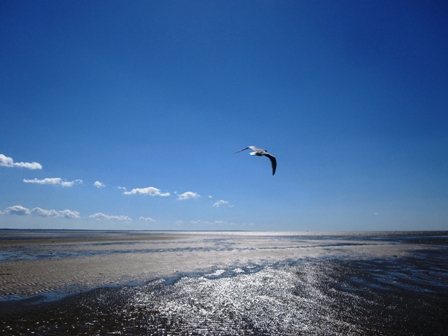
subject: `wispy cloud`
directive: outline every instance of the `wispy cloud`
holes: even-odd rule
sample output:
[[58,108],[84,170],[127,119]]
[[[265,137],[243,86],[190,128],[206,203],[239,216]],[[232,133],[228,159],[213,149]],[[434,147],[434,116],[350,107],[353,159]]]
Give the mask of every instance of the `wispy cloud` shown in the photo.
[[79,212],[67,209],[59,211],[55,210],[48,210],[37,207],[31,210],[31,213],[38,216],[43,217],[57,217],[72,218],[76,219],[81,217]]
[[105,184],[104,184],[99,181],[95,181],[93,185],[94,187],[99,188],[104,188],[105,186]]
[[58,217],[59,215],[58,211],[54,210],[48,210],[37,207],[31,210],[31,214],[32,213],[35,215],[42,217]]
[[198,198],[201,196],[198,193],[190,191],[188,191],[183,193],[179,195],[178,195],[177,199],[180,200],[187,200],[193,198]]
[[61,178],[47,178],[39,180],[40,179],[35,178],[33,179],[23,179],[23,182],[27,183],[42,184],[56,185],[60,185],[63,187],[71,187],[76,184],[81,184],[83,180],[78,179],[71,181],[62,180]]
[[220,207],[222,205],[227,205],[231,207],[231,205],[229,205],[229,201],[223,200],[219,200],[217,201],[212,205],[215,207]]
[[80,218],[80,216],[79,212],[66,209],[64,210],[59,211],[59,213],[62,217],[69,218]]
[[191,223],[194,224],[211,225],[237,225],[234,223],[220,220],[210,221],[196,220],[192,220]]
[[14,162],[14,160],[10,157],[5,156],[4,154],[0,154],[0,166],[7,167],[11,167],[24,168],[32,170],[38,169],[42,169],[42,165],[36,162],[30,162],[32,163],[26,162]]
[[208,221],[200,220],[194,220],[190,221],[190,223],[198,225],[217,226],[238,226],[243,227],[248,226],[252,226],[255,224],[253,223],[239,223],[231,222],[223,220]]
[[67,209],[59,211],[55,210],[49,210],[43,209],[39,207],[36,207],[30,210],[20,205],[17,205],[6,208],[4,211],[0,211],[1,214],[14,215],[19,215],[23,216],[32,215],[43,217],[54,217],[75,218],[80,218],[79,212]]
[[149,187],[145,188],[137,188],[133,189],[130,191],[124,191],[123,194],[128,195],[135,195],[139,194],[143,195],[158,196],[165,197],[170,196],[170,193],[168,192],[162,193],[160,189],[153,187]]
[[6,208],[4,211],[0,212],[3,214],[10,215],[18,215],[23,216],[30,215],[30,210],[20,205],[17,205]]
[[107,215],[103,213],[97,213],[92,215],[91,215],[88,217],[96,219],[98,221],[105,219],[103,220],[112,220],[123,221],[127,221],[129,222],[133,220],[130,217],[126,216],[119,216]]
[[155,220],[153,218],[149,217],[140,217],[139,219],[144,221],[155,222]]

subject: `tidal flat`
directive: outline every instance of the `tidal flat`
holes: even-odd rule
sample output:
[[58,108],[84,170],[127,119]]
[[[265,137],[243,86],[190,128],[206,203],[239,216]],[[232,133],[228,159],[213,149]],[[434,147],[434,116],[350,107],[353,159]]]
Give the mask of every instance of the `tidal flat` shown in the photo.
[[406,335],[445,335],[448,300],[448,232],[166,232],[144,231],[8,230],[0,230],[0,332],[6,335],[60,335],[73,334],[106,335],[110,334],[135,335]]

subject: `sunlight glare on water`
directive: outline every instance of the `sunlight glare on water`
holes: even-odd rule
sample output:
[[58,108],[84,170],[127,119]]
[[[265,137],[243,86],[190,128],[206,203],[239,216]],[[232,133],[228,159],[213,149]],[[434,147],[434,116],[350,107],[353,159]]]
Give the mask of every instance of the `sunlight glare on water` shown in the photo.
[[300,271],[294,267],[289,267],[282,269],[267,267],[257,272],[246,272],[215,278],[217,273],[224,274],[223,270],[198,277],[183,277],[171,286],[151,283],[136,293],[129,303],[132,312],[146,310],[157,311],[171,325],[175,324],[178,330],[194,332],[200,329],[213,333],[248,334],[257,334],[261,333],[291,335],[307,332],[312,333],[325,330],[326,326],[332,330],[340,330],[341,334],[354,329],[354,325],[338,321],[332,314],[332,311],[328,305],[328,297],[317,288],[316,284],[320,282],[319,275],[314,269],[316,266],[309,265]]

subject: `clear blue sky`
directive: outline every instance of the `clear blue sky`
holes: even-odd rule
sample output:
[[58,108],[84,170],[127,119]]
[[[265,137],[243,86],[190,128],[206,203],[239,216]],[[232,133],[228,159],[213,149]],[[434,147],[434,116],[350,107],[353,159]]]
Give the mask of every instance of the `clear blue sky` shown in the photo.
[[[35,228],[233,230],[448,230],[448,5],[443,1],[19,1],[0,2],[0,228]],[[272,176],[268,158],[234,152],[251,144],[266,149],[278,159],[277,173]]]

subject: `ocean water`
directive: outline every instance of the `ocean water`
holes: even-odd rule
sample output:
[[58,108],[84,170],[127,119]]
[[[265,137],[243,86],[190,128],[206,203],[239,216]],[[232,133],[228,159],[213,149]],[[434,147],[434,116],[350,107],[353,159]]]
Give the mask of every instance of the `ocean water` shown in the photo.
[[[265,250],[258,244],[262,258],[246,263],[227,263],[225,267],[213,267],[199,271],[181,270],[174,275],[119,285],[99,287],[63,295],[55,293],[26,297],[17,300],[5,299],[0,302],[0,332],[5,335],[257,335],[446,335],[448,328],[448,234],[444,232],[398,232],[387,233],[264,234],[260,236],[276,241],[277,245]],[[204,233],[206,244],[178,246],[174,254],[198,248],[203,255],[216,250],[237,254],[244,249],[227,235],[209,237]],[[334,252],[352,246],[370,249],[383,249],[383,242],[388,246],[401,246],[408,252],[401,254],[342,254]],[[325,253],[307,253],[302,257],[268,259],[269,254],[293,248],[311,248],[323,249]],[[40,251],[37,257],[30,248],[27,253],[7,254],[4,260],[55,258]],[[97,253],[120,252],[114,244]],[[155,250],[134,248],[133,253],[152,254]],[[249,235],[240,233],[235,236],[240,239]],[[58,258],[71,258],[63,253]],[[246,248],[256,248],[251,244]]]

